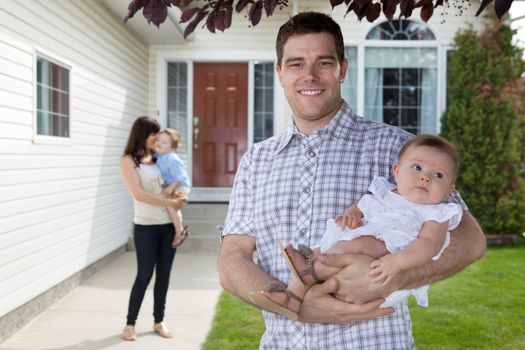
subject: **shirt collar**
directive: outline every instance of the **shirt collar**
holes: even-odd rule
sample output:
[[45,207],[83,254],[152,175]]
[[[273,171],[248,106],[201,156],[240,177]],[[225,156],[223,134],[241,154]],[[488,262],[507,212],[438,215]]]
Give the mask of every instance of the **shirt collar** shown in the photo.
[[[343,100],[340,109],[328,124],[323,127],[313,131],[324,138],[329,138],[335,140],[348,134],[348,132],[355,120],[356,116],[346,102]],[[274,154],[280,153],[290,142],[294,136],[305,137],[297,128],[292,117],[289,121],[286,129],[283,133],[278,146]]]

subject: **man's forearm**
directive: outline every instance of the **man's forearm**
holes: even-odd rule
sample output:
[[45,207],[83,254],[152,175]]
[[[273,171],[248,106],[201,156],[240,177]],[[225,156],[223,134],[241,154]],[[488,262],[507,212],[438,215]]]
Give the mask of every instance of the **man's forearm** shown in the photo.
[[249,297],[250,294],[260,290],[274,279],[254,263],[252,256],[254,250],[251,243],[252,237],[237,235],[230,235],[225,237],[221,247],[219,259],[219,269],[220,281],[223,288],[248,303],[253,305]]
[[451,238],[449,246],[445,249],[441,257],[436,261],[431,261],[417,268],[407,270],[400,272],[395,282],[396,287],[392,290],[414,288],[426,284],[432,283],[446,278],[460,271],[483,256],[486,250],[486,241],[480,226],[469,212],[465,210],[461,223],[455,230],[451,232]]

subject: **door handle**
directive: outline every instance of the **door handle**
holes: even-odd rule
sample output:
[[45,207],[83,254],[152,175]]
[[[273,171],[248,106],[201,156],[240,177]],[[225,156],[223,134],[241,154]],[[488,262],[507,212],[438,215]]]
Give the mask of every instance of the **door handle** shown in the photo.
[[193,129],[193,147],[194,149],[198,149],[198,142],[199,128],[195,127]]
[[198,129],[199,121],[200,121],[198,116],[194,116],[193,119],[193,147],[194,149],[198,149],[198,143],[199,127]]

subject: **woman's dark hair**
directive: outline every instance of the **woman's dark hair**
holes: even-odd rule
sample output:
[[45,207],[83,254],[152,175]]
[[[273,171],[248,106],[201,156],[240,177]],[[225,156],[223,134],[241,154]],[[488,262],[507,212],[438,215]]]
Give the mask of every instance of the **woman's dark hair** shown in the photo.
[[342,33],[339,25],[328,15],[316,12],[302,12],[292,17],[280,27],[276,41],[277,64],[281,66],[283,54],[283,47],[290,37],[297,35],[320,33],[324,32],[332,35],[334,41],[338,62],[342,63],[344,59],[344,42]]
[[147,116],[141,116],[134,121],[130,133],[124,152],[124,156],[130,155],[137,167],[140,163],[140,160],[149,154],[151,151],[147,149],[146,142],[147,138],[152,134],[157,134],[160,130],[160,125],[157,120]]

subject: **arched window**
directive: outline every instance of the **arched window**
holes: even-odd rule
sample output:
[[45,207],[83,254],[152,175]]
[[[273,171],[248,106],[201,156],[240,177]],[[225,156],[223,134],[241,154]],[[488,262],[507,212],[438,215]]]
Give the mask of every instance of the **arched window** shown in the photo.
[[368,34],[366,38],[368,40],[435,40],[434,34],[429,30],[425,24],[407,20],[395,20],[397,21],[385,22],[373,28]]
[[[437,80],[438,55],[436,37],[425,24],[407,20],[398,20],[379,24],[368,33],[365,49],[365,86],[364,111],[366,117],[400,127],[415,134],[422,133],[437,133],[437,102],[438,98]],[[415,41],[425,41],[425,45],[418,45]],[[429,41],[435,41],[436,45],[432,45]]]

